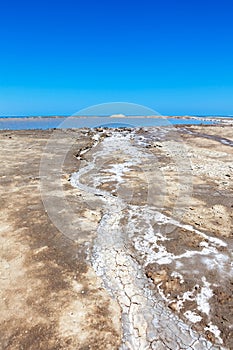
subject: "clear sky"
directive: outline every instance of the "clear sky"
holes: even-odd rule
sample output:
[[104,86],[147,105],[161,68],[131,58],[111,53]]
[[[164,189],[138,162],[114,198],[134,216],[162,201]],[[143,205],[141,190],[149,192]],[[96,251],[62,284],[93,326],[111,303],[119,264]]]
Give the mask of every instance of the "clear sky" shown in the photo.
[[147,0],[141,1],[113,0],[105,1],[71,0],[55,1],[3,0],[0,5],[0,115],[40,115],[63,114],[70,115],[85,107],[95,104],[114,101],[122,101],[142,104],[154,109],[163,114],[233,114],[233,0]]

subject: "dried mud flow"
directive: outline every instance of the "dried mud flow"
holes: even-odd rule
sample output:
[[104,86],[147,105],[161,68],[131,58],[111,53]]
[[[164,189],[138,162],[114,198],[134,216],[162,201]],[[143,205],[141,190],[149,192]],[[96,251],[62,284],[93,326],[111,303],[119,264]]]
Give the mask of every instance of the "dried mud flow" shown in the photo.
[[0,243],[0,349],[47,349],[51,350],[60,349],[140,349],[233,349],[233,170],[233,130],[231,125],[220,126],[193,126],[129,129],[95,129],[35,131],[1,131],[1,179],[0,186],[1,200]]

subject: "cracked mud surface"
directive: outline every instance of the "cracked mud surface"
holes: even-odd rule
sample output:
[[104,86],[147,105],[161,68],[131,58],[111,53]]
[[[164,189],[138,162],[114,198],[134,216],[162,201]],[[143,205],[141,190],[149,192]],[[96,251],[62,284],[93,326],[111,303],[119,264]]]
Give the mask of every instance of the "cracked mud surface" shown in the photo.
[[[39,165],[44,146],[51,135],[51,131],[1,132],[1,160],[4,165],[1,170],[1,233],[0,272],[1,284],[0,349],[228,349],[232,349],[233,337],[233,280],[232,247],[233,169],[232,126],[184,126],[175,128],[153,128],[134,130],[78,130],[58,131],[59,147],[50,150],[48,175],[44,181],[46,195],[54,206],[46,213],[40,195]],[[61,233],[49,219],[47,213],[53,219],[57,215],[63,217],[65,223]],[[56,157],[67,144],[72,144],[60,169]],[[71,215],[67,216],[62,207],[64,198]]]

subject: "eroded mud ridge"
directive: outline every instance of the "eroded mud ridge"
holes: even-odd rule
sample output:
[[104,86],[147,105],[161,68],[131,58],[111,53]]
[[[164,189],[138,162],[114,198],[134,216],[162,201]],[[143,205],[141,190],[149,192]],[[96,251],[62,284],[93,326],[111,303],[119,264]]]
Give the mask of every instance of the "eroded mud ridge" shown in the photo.
[[[97,230],[97,234],[88,258],[97,275],[101,277],[105,288],[121,307],[122,337],[121,349],[231,349],[232,341],[232,293],[233,289],[232,252],[232,151],[229,147],[230,143],[218,145],[219,138],[204,135],[204,142],[201,133],[195,135],[201,139],[200,145],[187,141],[187,134],[192,132],[183,128],[156,128],[144,130],[118,130],[112,131],[89,151],[88,162],[84,162],[77,173],[72,174],[71,184],[78,188],[84,195],[88,194],[90,207],[93,205],[93,198],[97,196],[102,215]],[[95,140],[101,135],[102,129],[96,133]],[[223,204],[223,196],[226,191],[228,195]],[[210,139],[213,144],[210,151]],[[200,187],[203,193],[200,197]],[[214,167],[213,160],[217,163]]]

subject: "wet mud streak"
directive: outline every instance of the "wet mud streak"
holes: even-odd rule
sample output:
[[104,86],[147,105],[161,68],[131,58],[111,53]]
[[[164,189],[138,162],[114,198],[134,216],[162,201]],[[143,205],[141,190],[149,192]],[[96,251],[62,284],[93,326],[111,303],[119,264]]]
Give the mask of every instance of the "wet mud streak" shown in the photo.
[[185,128],[180,128],[180,130],[184,133],[189,134],[196,137],[204,138],[216,141],[224,145],[228,146],[233,147],[233,140],[230,140],[230,139],[215,135],[205,134],[207,133],[196,132],[192,130]]
[[[139,142],[136,135],[132,132],[123,131],[119,132],[113,131],[110,137],[106,138],[92,149],[92,160],[71,177],[71,183],[81,191],[96,196],[101,199],[103,215],[99,225],[90,260],[98,276],[102,277],[103,285],[118,302],[122,312],[122,326],[123,334],[121,350],[172,349],[204,350],[225,349],[219,344],[215,345],[192,329],[192,325],[183,321],[165,305],[163,299],[150,288],[152,282],[146,277],[144,269],[136,250],[132,246],[132,238],[136,233],[136,224],[132,225],[128,222],[123,226],[124,213],[128,213],[128,217],[145,219],[149,222],[146,228],[148,235],[154,235],[153,226],[150,222],[150,218],[159,217],[160,213],[151,208],[140,205],[131,205],[130,199],[118,194],[120,185],[124,180],[124,176],[128,175],[133,167],[143,168],[145,163],[149,164],[153,161],[151,153],[147,151],[146,147],[141,147],[141,141]],[[105,185],[110,183],[114,182],[114,190],[110,191]],[[142,218],[143,209],[146,215]],[[148,208],[149,214],[146,214]]]

